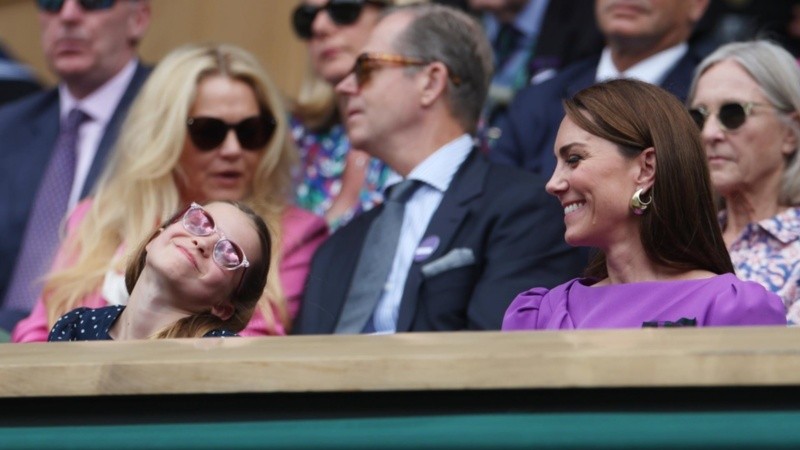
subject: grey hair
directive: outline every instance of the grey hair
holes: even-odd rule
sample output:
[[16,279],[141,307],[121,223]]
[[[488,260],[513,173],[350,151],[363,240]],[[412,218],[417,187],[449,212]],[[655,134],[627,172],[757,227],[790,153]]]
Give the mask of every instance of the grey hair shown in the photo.
[[448,79],[447,101],[451,112],[467,132],[475,131],[488,91],[493,69],[492,50],[484,31],[477,21],[465,13],[454,8],[432,3],[416,3],[391,8],[383,12],[383,17],[400,12],[407,13],[413,17],[413,21],[399,37],[394,48],[405,56],[416,58],[430,62],[438,61],[446,66],[451,76],[457,77],[461,82],[457,85]]
[[[778,118],[793,131],[798,143],[800,143],[800,123],[790,115],[800,113],[800,68],[794,57],[779,45],[767,40],[755,40],[755,41],[731,43],[720,47],[703,60],[697,68],[689,92],[689,103],[694,99],[699,78],[710,68],[721,61],[730,60],[737,63],[755,80],[770,103],[780,112]],[[800,160],[797,147],[794,153],[786,157],[786,167],[782,176],[778,202],[785,206],[794,206],[800,204]]]

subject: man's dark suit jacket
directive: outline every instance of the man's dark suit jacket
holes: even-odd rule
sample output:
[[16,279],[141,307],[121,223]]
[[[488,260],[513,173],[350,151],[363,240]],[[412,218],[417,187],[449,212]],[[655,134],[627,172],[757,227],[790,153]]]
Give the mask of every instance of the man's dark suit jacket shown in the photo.
[[0,105],[14,101],[41,90],[41,86],[34,80],[20,79],[0,79]]
[[[562,100],[571,97],[579,91],[594,84],[599,55],[565,67],[556,77],[540,84],[527,87],[518,93],[512,103],[506,116],[500,119],[498,126],[502,133],[488,155],[493,162],[515,166],[548,177],[552,174],[556,162],[553,151],[557,131],[564,116]],[[695,68],[702,59],[691,47],[688,51],[665,76],[661,86],[675,95],[681,100],[685,101]]]
[[[398,332],[415,331],[485,330],[500,329],[505,310],[517,294],[534,286],[552,287],[576,276],[586,265],[585,253],[565,245],[563,212],[559,203],[542,189],[538,177],[513,168],[492,164],[474,150],[457,172],[429,224],[423,238],[437,235],[440,245],[426,260],[412,263],[404,289],[396,328]],[[314,256],[300,312],[293,331],[297,334],[333,334],[351,284],[355,268],[369,227],[382,208],[378,207],[355,219],[330,237]],[[441,258],[453,249],[470,249],[476,258],[474,264],[453,268],[428,277],[423,275],[422,267]]]
[[[0,302],[4,298],[17,257],[36,194],[56,141],[59,130],[59,96],[56,88],[32,95],[0,107],[0,237]],[[129,107],[152,69],[138,65],[132,79],[105,130],[83,189],[82,197],[88,195],[102,170],[117,138],[122,123]]]

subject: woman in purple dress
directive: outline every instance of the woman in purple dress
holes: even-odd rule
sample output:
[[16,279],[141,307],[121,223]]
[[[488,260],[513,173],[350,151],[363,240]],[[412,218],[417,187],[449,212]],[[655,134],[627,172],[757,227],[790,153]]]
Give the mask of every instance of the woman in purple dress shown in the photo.
[[566,116],[561,124],[555,144],[556,168],[545,189],[564,205],[565,239],[570,245],[594,247],[598,251],[586,271],[586,277],[573,280],[553,289],[534,288],[519,295],[506,311],[503,330],[548,329],[625,328],[675,326],[785,325],[785,312],[781,299],[758,284],[736,278],[718,225],[704,153],[696,126],[683,105],[670,94],[658,87],[634,80],[614,80],[587,88],[565,102]]

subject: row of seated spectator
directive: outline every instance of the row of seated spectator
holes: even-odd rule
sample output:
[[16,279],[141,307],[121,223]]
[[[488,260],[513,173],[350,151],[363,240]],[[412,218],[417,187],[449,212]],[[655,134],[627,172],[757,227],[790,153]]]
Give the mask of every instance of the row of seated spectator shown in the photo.
[[[493,65],[492,49],[475,19],[438,5],[418,5],[385,12],[385,2],[302,2],[292,18],[297,34],[308,39],[313,77],[336,89],[326,93],[315,125],[312,103],[295,105],[294,136],[306,145],[297,196],[319,202],[317,212],[338,230],[316,251],[326,234],[323,221],[290,205],[290,171],[295,155],[286,115],[273,84],[251,55],[235,47],[215,44],[186,46],[172,52],[157,66],[134,100],[114,153],[88,199],[77,203],[86,187],[58,188],[57,155],[66,147],[75,152],[77,129],[96,116],[93,111],[69,112],[93,97],[96,69],[86,64],[85,80],[73,73],[80,59],[57,51],[62,42],[54,38],[52,57],[63,70],[60,90],[27,99],[0,110],[0,137],[7,132],[26,148],[11,118],[49,101],[50,118],[64,116],[63,124],[52,137],[41,166],[49,165],[30,210],[3,313],[24,314],[33,292],[34,312],[14,329],[16,341],[43,340],[59,316],[78,306],[132,305],[107,308],[103,337],[258,335],[294,333],[346,333],[499,329],[506,315],[507,328],[573,328],[654,324],[724,325],[785,323],[785,305],[760,285],[736,279],[718,224],[703,147],[692,117],[705,119],[714,103],[699,103],[690,116],[677,98],[641,81],[607,82],[569,96],[567,117],[543,122],[540,131],[551,134],[556,143],[536,156],[553,168],[534,174],[488,162],[471,138],[485,113]],[[147,0],[96,3],[39,1],[45,31],[79,23],[101,29],[122,20],[137,39],[127,39],[129,81],[136,70],[135,43],[147,27],[150,12]],[[619,53],[630,66],[681,59],[688,53],[684,34],[702,14],[707,1],[670,3],[658,18],[671,31],[633,62],[631,51]],[[266,253],[237,231],[243,221],[220,220],[222,201],[242,201],[266,222],[274,247]],[[70,211],[66,234],[43,289],[31,288],[31,278],[56,247],[35,223],[37,218],[50,225],[54,236],[64,211]],[[633,43],[615,4],[596,9],[609,15],[607,63],[619,68],[612,42]],[[333,151],[339,168],[333,176],[319,170],[319,143],[336,128],[342,147]],[[253,285],[254,271],[266,280],[256,308],[235,309],[241,288]],[[122,275],[133,249],[160,249],[137,259],[148,290]],[[632,313],[620,314],[633,290],[653,290]],[[156,311],[170,311],[169,320],[155,322],[160,328],[135,326]],[[574,279],[586,264],[587,254],[573,245],[599,248],[585,278]],[[73,330],[94,311],[81,310],[58,323]],[[174,333],[175,323],[192,322],[198,314],[214,323]],[[743,126],[761,101],[739,102]],[[311,196],[309,187],[333,180],[325,193]],[[546,289],[525,293],[508,309],[515,295],[538,285]],[[388,197],[379,207],[357,214],[377,204],[383,187]],[[509,118],[528,119],[513,104]],[[145,295],[158,288],[169,289],[170,295]],[[533,89],[556,82],[569,68]],[[588,292],[615,300],[597,302]],[[191,221],[205,219],[202,233]],[[152,226],[164,224],[154,236]]]

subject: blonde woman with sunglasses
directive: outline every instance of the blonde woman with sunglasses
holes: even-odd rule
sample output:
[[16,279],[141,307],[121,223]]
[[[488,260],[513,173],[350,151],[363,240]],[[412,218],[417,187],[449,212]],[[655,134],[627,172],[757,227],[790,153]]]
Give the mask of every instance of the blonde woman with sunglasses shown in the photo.
[[291,193],[291,167],[296,157],[296,150],[289,139],[285,113],[277,89],[252,55],[236,46],[206,44],[185,46],[173,51],[161,61],[139,94],[124,125],[115,156],[91,199],[78,205],[67,222],[67,236],[58,253],[51,273],[47,276],[43,293],[30,316],[19,323],[11,335],[14,342],[44,341],[57,318],[80,306],[95,308],[111,305],[124,305],[128,298],[123,276],[131,246],[144,240],[156,224],[165,222],[173,212],[194,202],[202,204],[214,201],[242,201],[264,219],[274,240],[270,260],[271,270],[253,318],[241,332],[245,336],[286,334],[299,307],[311,256],[327,235],[326,223],[312,214],[288,205]]
[[724,238],[737,274],[742,279],[756,281],[783,298],[789,324],[800,323],[800,237],[800,160],[797,155],[800,132],[800,70],[792,54],[767,40],[723,45],[703,61],[698,68],[691,88],[688,102],[691,115],[699,125],[714,188],[720,197],[721,204],[720,221]]

